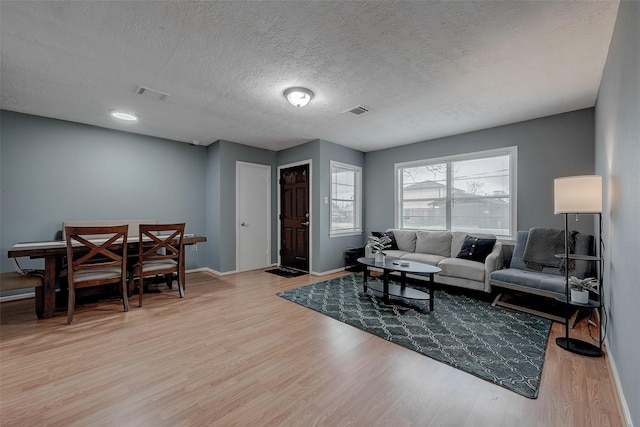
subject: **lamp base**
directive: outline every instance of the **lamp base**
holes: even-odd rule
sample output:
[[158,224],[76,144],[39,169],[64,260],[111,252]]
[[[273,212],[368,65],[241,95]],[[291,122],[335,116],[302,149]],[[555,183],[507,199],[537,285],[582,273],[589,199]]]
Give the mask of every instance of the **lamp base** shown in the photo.
[[556,340],[556,344],[560,347],[564,349],[573,353],[585,356],[592,357],[601,357],[603,354],[602,350],[599,347],[587,342],[580,340],[571,338],[561,337],[557,337]]

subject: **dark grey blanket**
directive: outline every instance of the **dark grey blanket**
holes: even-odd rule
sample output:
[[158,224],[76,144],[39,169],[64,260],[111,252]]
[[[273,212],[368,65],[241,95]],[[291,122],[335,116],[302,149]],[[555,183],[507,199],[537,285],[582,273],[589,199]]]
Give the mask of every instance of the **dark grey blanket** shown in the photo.
[[564,260],[554,256],[557,254],[565,254],[564,239],[564,230],[544,228],[530,228],[529,233],[524,252],[523,259],[529,269],[541,270],[545,267],[561,268],[564,264]]

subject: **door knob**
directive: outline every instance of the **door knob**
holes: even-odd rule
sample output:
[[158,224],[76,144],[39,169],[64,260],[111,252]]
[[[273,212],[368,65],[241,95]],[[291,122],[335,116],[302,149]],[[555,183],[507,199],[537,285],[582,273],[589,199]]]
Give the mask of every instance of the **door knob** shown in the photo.
[[248,226],[248,224],[244,222],[243,223],[242,221],[241,226],[246,227]]
[[301,225],[305,226],[309,226],[310,222],[308,221],[304,222],[302,222]]

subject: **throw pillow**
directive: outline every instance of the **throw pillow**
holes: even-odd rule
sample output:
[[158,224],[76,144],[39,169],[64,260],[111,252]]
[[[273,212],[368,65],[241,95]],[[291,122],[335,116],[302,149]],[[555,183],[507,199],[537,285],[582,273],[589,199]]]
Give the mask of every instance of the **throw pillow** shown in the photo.
[[389,230],[385,232],[379,232],[375,231],[371,233],[374,237],[381,237],[385,235],[387,236],[391,239],[390,246],[386,249],[393,250],[398,250],[398,248],[396,240],[394,236],[393,231]]
[[398,246],[395,238],[394,233],[392,230],[388,230],[384,233],[391,239],[390,247],[387,249],[394,250],[398,250]]
[[464,241],[461,249],[457,256],[457,258],[467,259],[480,262],[484,262],[493,249],[496,239],[483,238],[475,237],[467,235]]

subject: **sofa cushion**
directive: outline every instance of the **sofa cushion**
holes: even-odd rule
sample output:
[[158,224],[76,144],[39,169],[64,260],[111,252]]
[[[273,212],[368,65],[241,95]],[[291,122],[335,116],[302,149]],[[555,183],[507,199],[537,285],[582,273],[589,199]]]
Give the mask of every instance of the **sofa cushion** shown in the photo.
[[[562,269],[553,267],[543,267],[542,270],[530,270],[523,259],[529,233],[529,231],[518,231],[510,265],[511,269],[517,269],[529,271],[538,271],[545,274],[564,276],[564,272]],[[581,255],[593,255],[594,239],[593,235],[579,233],[575,235],[575,253]],[[576,260],[570,264],[569,274],[581,278],[594,274],[595,263],[591,261]]]
[[535,271],[530,271],[514,268],[510,268],[493,271],[490,275],[491,283],[499,287],[499,283],[494,283],[494,281],[506,283],[527,288],[542,290],[559,294],[565,294],[564,276],[560,276],[553,274],[548,274]]
[[440,275],[455,277],[478,281],[484,281],[485,277],[485,267],[484,263],[469,260],[460,258],[443,258],[437,265],[442,271]]
[[399,259],[408,254],[410,253],[408,252],[399,250],[389,249],[385,249],[384,252],[385,256],[390,258]]
[[394,229],[393,232],[397,243],[398,249],[403,251],[410,252],[415,252],[416,242],[416,232],[411,230],[406,230]]
[[[581,255],[594,255],[594,243],[595,239],[593,235],[579,233],[575,237],[575,253]],[[596,263],[592,261],[576,260],[573,270],[570,270],[570,274],[580,278],[593,277],[597,275],[596,270]]]
[[516,242],[514,246],[510,267],[515,269],[526,270],[527,267],[523,259],[524,253],[525,248],[528,237],[528,231],[517,231]]
[[415,252],[418,253],[439,255],[445,257],[449,257],[451,252],[451,242],[452,236],[449,231],[416,231],[416,247]]
[[484,263],[487,257],[492,251],[496,241],[496,238],[490,239],[482,238],[470,236],[466,236],[462,247],[460,251],[457,255],[457,258],[467,259]]
[[437,266],[439,262],[446,258],[439,255],[432,254],[414,253],[407,253],[406,255],[402,256],[402,260],[414,261],[431,265]]

